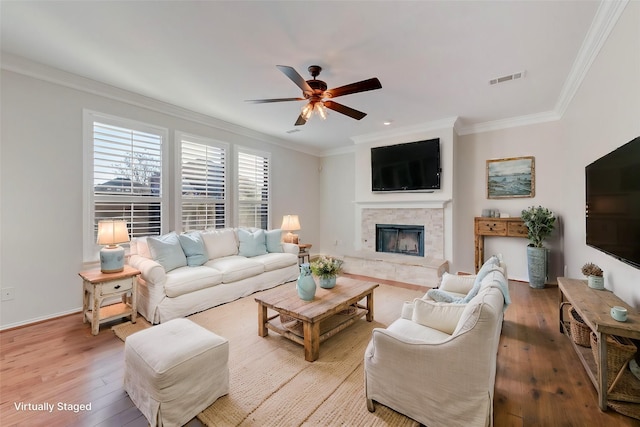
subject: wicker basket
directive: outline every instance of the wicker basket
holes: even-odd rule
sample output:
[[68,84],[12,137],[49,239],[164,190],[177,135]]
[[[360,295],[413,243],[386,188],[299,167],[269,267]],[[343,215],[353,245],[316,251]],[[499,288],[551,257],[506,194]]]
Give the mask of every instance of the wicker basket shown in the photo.
[[591,329],[587,326],[583,320],[574,308],[570,308],[570,330],[571,336],[574,342],[578,345],[585,347],[591,347],[590,339]]
[[[627,364],[634,356],[637,350],[635,345],[629,338],[612,335],[606,335],[607,339],[607,389],[611,389],[617,379],[619,373],[625,368]],[[596,364],[599,364],[599,360],[597,340],[596,334],[592,332],[590,335],[591,347]]]

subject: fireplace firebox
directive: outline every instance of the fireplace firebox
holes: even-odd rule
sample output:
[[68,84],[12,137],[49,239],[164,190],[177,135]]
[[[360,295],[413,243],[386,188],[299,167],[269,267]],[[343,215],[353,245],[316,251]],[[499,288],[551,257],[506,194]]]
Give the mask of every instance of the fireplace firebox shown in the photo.
[[394,253],[424,257],[424,226],[412,225],[380,224],[376,224],[376,252]]

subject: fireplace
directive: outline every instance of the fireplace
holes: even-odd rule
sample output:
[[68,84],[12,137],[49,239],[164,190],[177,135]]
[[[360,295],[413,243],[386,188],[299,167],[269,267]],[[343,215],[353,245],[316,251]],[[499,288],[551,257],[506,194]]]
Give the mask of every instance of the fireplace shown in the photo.
[[412,225],[380,224],[376,224],[376,252],[395,253],[423,257],[424,255],[424,226]]

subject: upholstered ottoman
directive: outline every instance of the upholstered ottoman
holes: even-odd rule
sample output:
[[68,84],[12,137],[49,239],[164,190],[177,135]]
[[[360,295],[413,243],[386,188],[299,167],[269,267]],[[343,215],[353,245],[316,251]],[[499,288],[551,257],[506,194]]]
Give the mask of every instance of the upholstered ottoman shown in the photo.
[[125,342],[125,365],[124,388],[134,403],[145,416],[152,426],[182,426],[220,397],[228,393],[229,385],[228,355],[229,348],[227,339],[223,338],[184,318],[179,318],[130,335]]

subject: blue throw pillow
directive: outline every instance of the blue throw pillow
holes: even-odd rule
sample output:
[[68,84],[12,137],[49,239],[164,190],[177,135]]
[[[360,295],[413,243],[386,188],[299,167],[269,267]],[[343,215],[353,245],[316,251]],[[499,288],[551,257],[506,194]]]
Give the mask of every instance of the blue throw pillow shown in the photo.
[[455,296],[445,291],[438,289],[431,289],[425,294],[433,300],[437,302],[454,303],[460,302],[462,299],[462,297]]
[[200,233],[198,232],[192,232],[179,235],[178,238],[183,251],[186,256],[186,261],[188,266],[199,266],[208,261],[208,257],[206,253],[204,242]]
[[171,232],[165,235],[156,237],[151,237],[147,238],[147,242],[152,258],[163,266],[166,272],[168,272],[176,268],[186,266],[187,262],[186,258],[179,241],[178,235],[174,232]]
[[500,262],[497,256],[494,255],[487,260],[483,265],[476,276],[473,287],[464,298],[459,301],[460,303],[465,304],[469,302],[472,298],[476,296],[479,291],[482,281],[487,275],[491,271],[496,267],[500,265]]
[[282,229],[277,229],[275,230],[265,231],[266,247],[267,252],[272,253],[276,252],[281,253],[283,252],[282,241],[281,243],[282,237]]
[[252,257],[266,254],[267,252],[266,242],[264,230],[260,229],[252,232],[244,229],[238,229],[239,249],[239,256]]

